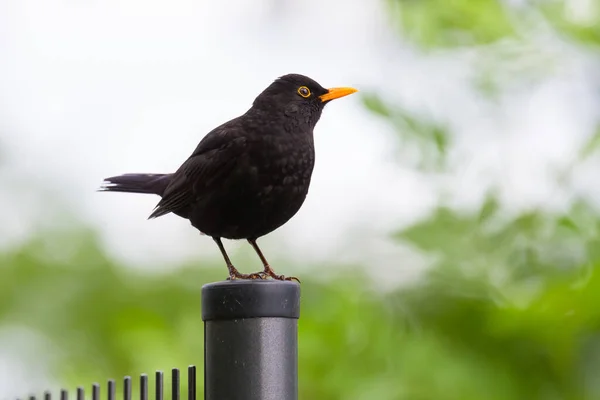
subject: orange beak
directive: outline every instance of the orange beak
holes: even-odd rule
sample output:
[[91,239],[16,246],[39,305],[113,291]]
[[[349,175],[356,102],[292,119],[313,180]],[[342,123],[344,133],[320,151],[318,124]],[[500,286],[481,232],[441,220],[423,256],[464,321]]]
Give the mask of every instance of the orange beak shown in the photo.
[[324,102],[343,97],[349,95],[358,91],[357,89],[349,87],[338,87],[336,88],[330,88],[326,94],[319,96],[319,97],[323,103]]

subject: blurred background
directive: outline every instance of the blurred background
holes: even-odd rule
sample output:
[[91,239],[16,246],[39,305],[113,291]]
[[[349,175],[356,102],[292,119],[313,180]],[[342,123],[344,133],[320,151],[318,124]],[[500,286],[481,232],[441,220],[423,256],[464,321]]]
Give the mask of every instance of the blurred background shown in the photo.
[[[8,399],[49,388],[67,387],[190,364],[202,365],[202,324],[199,305],[201,285],[226,278],[226,271],[215,243],[174,215],[146,221],[158,197],[94,192],[104,177],[130,172],[173,172],[210,129],[246,111],[257,94],[279,76],[292,72],[306,74],[326,86],[355,86],[361,92],[327,106],[315,132],[317,163],[309,196],[302,210],[286,225],[262,240],[260,245],[277,272],[302,278],[303,309],[300,324],[300,399],[445,399],[599,399],[600,391],[600,2],[594,0],[454,0],[258,1],[0,0],[0,397]],[[262,268],[246,243],[229,241],[225,243],[236,266],[247,273]]]

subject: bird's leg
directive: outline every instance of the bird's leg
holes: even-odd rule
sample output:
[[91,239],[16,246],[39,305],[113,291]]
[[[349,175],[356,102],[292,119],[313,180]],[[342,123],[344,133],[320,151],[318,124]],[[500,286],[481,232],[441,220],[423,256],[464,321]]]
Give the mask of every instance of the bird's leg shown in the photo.
[[222,254],[227,266],[229,272],[229,276],[226,280],[245,279],[265,279],[264,275],[257,273],[247,274],[243,274],[238,271],[233,265],[226,252],[222,242],[219,237],[213,237],[213,239],[217,244]]
[[256,239],[248,239],[248,241],[254,249],[263,264],[264,268],[263,274],[271,277],[276,280],[286,280],[288,281],[295,280],[300,283],[300,280],[296,277],[286,277],[283,275],[277,275],[270,266],[256,242]]

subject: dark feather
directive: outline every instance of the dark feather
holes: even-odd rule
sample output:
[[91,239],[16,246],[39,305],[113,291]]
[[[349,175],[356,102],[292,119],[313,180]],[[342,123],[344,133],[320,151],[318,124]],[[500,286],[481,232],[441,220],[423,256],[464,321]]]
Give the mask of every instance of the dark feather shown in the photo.
[[103,179],[104,181],[98,191],[124,192],[129,193],[134,193],[155,194],[161,196],[168,185],[172,174],[140,174],[130,173]]
[[217,128],[204,138],[193,153],[173,175],[160,201],[148,219],[153,219],[172,212],[176,213],[187,208],[201,197],[209,195],[221,186],[237,161],[239,156],[244,150],[246,138],[238,136],[239,132],[238,119],[235,119]]

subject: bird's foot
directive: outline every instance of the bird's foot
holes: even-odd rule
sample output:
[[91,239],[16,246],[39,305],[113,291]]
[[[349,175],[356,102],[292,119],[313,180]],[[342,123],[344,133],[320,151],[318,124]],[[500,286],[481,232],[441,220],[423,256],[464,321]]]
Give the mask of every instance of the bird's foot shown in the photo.
[[301,283],[301,281],[296,277],[286,277],[283,275],[279,275],[278,280],[291,281],[295,281],[299,283]]
[[228,275],[230,276],[226,279],[229,280],[234,280],[238,279],[243,280],[254,280],[259,279],[263,280],[266,279],[266,278],[263,273],[257,273],[245,274],[239,273],[235,275]]
[[234,280],[238,279],[249,280],[261,279],[263,280],[267,278],[266,274],[264,272],[245,274],[241,273],[232,265],[228,266],[229,272],[229,276],[226,280]]
[[299,283],[301,283],[299,279],[296,277],[287,277],[283,275],[278,275],[269,267],[264,269],[266,270],[262,272],[264,273],[263,274],[272,278],[275,280],[287,281],[291,281],[295,280]]

